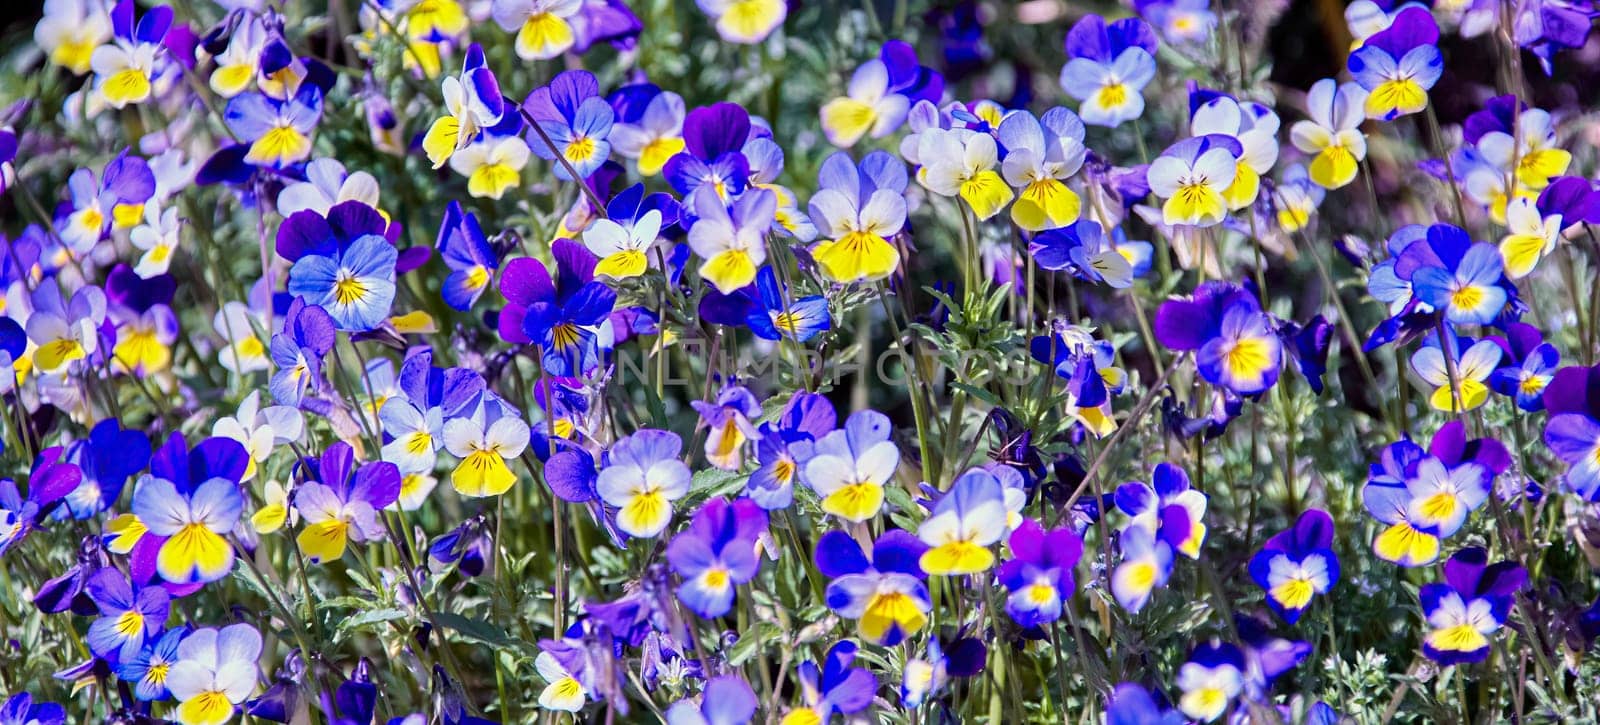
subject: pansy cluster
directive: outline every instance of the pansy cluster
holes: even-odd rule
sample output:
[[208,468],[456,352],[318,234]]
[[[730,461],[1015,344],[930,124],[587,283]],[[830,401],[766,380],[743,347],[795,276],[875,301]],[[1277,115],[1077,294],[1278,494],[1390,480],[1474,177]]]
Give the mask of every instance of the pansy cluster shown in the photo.
[[1182,722],[1595,721],[1600,629],[1600,206],[1591,29],[1600,5],[1586,0],[1353,1],[1341,16],[1286,3],[795,3],[781,0],[380,0],[332,4],[48,0],[0,72],[0,626],[0,724],[273,722],[401,725],[659,720],[667,723]]

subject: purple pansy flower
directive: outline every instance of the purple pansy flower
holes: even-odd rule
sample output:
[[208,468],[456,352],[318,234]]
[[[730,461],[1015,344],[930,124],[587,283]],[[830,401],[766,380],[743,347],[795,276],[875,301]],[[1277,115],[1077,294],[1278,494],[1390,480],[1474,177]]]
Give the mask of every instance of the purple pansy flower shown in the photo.
[[1337,555],[1331,549],[1334,531],[1332,518],[1324,511],[1314,509],[1303,512],[1292,528],[1279,533],[1268,540],[1249,562],[1251,577],[1266,591],[1268,604],[1291,624],[1295,623],[1310,603],[1314,595],[1326,594],[1338,580],[1340,571]]
[[767,514],[752,501],[745,498],[731,502],[715,497],[695,513],[688,528],[673,538],[666,552],[667,560],[682,580],[677,592],[680,600],[702,618],[721,617],[731,610],[737,586],[747,583],[757,574],[760,563],[756,550],[757,540],[767,527]]

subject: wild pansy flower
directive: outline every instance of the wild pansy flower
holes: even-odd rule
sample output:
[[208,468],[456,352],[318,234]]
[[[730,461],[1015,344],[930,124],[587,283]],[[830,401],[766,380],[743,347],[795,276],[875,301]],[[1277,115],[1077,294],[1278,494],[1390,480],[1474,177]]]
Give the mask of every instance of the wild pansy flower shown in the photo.
[[1251,101],[1240,102],[1226,95],[1191,87],[1190,94],[1191,117],[1190,130],[1195,137],[1219,135],[1234,138],[1240,145],[1234,177],[1231,183],[1222,193],[1230,212],[1249,207],[1258,197],[1261,177],[1272,169],[1280,155],[1277,134],[1281,121],[1270,107]]
[[917,564],[928,547],[906,531],[892,528],[874,542],[870,561],[860,543],[842,531],[830,531],[822,535],[816,546],[815,562],[820,572],[832,580],[826,590],[825,600],[828,607],[841,617],[857,621],[857,631],[864,640],[887,647],[898,644],[921,630],[932,607],[925,581],[926,575]]
[[83,255],[108,236],[114,225],[120,228],[135,226],[144,216],[144,206],[155,193],[156,179],[147,162],[125,149],[104,167],[97,181],[95,173],[87,169],[77,169],[68,180],[70,202],[59,207],[56,214],[55,227],[66,249],[76,255]]
[[1237,646],[1213,640],[1196,648],[1186,663],[1179,668],[1176,685],[1184,692],[1178,703],[1179,708],[1184,714],[1201,722],[1210,722],[1221,716],[1244,689],[1244,659]]
[[1509,560],[1489,565],[1487,552],[1481,547],[1471,547],[1457,552],[1443,565],[1445,581],[1424,585],[1418,594],[1429,629],[1422,643],[1423,653],[1443,666],[1480,662],[1488,657],[1491,644],[1490,637],[1505,623],[1517,593],[1528,584],[1528,571],[1520,565]]
[[28,489],[25,499],[21,494],[15,481],[9,478],[0,479],[0,555],[27,537],[35,528],[44,515],[51,513],[56,503],[79,487],[84,475],[79,466],[63,460],[63,451],[59,446],[44,450],[35,460],[28,479]]
[[[487,421],[475,416],[455,417],[445,422],[442,431],[444,447],[453,455],[461,459],[451,474],[452,485],[461,494],[471,497],[498,496],[510,489],[517,479],[507,466],[507,460],[520,456],[528,445],[531,431],[527,422],[512,414],[507,413]],[[413,435],[411,442],[418,440]]]
[[1590,502],[1600,500],[1600,366],[1590,367],[1565,367],[1556,372],[1543,394],[1544,403],[1550,417],[1545,427],[1543,437],[1546,445],[1554,455],[1568,466],[1564,475],[1567,488]]
[[[551,249],[557,261],[559,286],[551,282],[548,270],[539,262],[525,258],[510,261],[502,274],[500,287],[509,304],[501,313],[498,323],[502,337],[513,342],[529,342],[541,346],[543,369],[555,376],[574,376],[583,374],[595,367],[601,348],[610,349],[612,338],[609,317],[614,307],[616,293],[607,285],[592,278],[596,264],[595,257],[575,241],[561,239]],[[507,337],[507,326],[516,324],[515,337]]]
[[832,722],[833,714],[840,713],[848,722],[854,715],[871,707],[878,684],[875,676],[868,669],[852,667],[859,647],[854,642],[842,641],[831,646],[824,656],[820,669],[817,662],[806,661],[799,665],[798,673],[804,705],[788,712],[781,721],[781,725],[806,725]]
[[164,276],[142,279],[127,266],[120,264],[113,268],[107,278],[108,318],[115,326],[115,342],[111,350],[113,369],[144,377],[167,370],[171,365],[172,347],[180,330],[177,316],[170,305],[175,288],[173,278]]
[[756,283],[758,295],[746,318],[746,323],[758,338],[775,341],[785,338],[804,343],[831,327],[827,299],[819,294],[790,300],[787,291],[779,281],[771,266],[764,266],[758,273]]
[[249,456],[249,463],[240,481],[252,480],[260,467],[275,450],[289,443],[299,441],[304,431],[304,418],[297,408],[285,405],[260,407],[260,390],[252,390],[240,403],[234,416],[219,418],[212,427],[212,435],[234,440],[244,446]]
[[228,371],[241,374],[270,369],[271,363],[268,345],[262,342],[261,334],[271,335],[265,317],[244,303],[237,301],[229,301],[222,304],[213,318],[213,330],[223,342],[223,347],[218,354],[218,362]]
[[277,404],[299,407],[309,389],[314,393],[322,391],[328,383],[322,373],[323,359],[336,344],[337,334],[334,321],[323,307],[307,304],[303,297],[296,297],[291,303],[284,319],[283,331],[273,335],[270,341],[271,364],[277,368],[269,381],[268,388]]
[[391,226],[375,209],[359,202],[350,201],[336,205],[324,216],[309,210],[297,212],[284,221],[277,234],[276,247],[278,255],[293,263],[288,275],[287,292],[327,311],[339,330],[354,332],[369,331],[386,320],[395,296],[396,265],[399,254],[392,241],[399,233],[399,226]]
[[1074,570],[1083,551],[1083,540],[1068,528],[1045,529],[1032,519],[1023,519],[1009,537],[1008,542],[1012,557],[1001,566],[997,577],[1010,593],[1006,603],[1006,611],[1020,627],[1033,628],[1057,621],[1062,615],[1064,604],[1075,592]]
[[525,141],[518,135],[500,136],[485,135],[452,155],[449,161],[451,169],[468,178],[468,193],[475,198],[499,199],[520,182],[522,169],[527,165],[531,150]]
[[698,6],[713,22],[719,36],[726,42],[741,44],[754,44],[762,41],[783,23],[787,15],[788,5],[786,0],[696,0]]
[[1156,466],[1152,474],[1152,484],[1135,481],[1124,483],[1115,492],[1115,501],[1118,508],[1131,519],[1124,529],[1142,528],[1165,541],[1181,553],[1197,559],[1208,529],[1202,521],[1208,500],[1205,494],[1191,488],[1189,478],[1183,469],[1173,463],[1161,463]]
[[1143,89],[1154,79],[1157,67],[1155,57],[1158,42],[1151,27],[1138,18],[1127,18],[1108,23],[1099,15],[1089,14],[1072,27],[1066,36],[1065,50],[1070,59],[1061,71],[1060,84],[1067,93],[1081,102],[1078,113],[1085,124],[1113,127],[1141,116],[1144,110]]
[[1235,137],[1214,134],[1182,140],[1167,149],[1148,167],[1147,178],[1152,192],[1166,200],[1162,206],[1163,222],[1168,225],[1213,226],[1222,222],[1231,206],[1226,194],[1233,188],[1243,148]]
[[689,527],[673,538],[666,551],[667,560],[683,581],[677,589],[679,599],[696,614],[707,619],[723,616],[732,609],[736,587],[749,582],[757,573],[760,563],[756,550],[758,538],[767,530],[767,515],[755,502],[745,499],[729,502],[721,498],[713,498],[694,514]]
[[1369,92],[1364,104],[1365,114],[1372,119],[1389,120],[1422,111],[1428,104],[1427,94],[1443,73],[1443,58],[1438,48],[1439,28],[1428,8],[1417,6],[1403,9],[1395,15],[1389,27],[1367,38],[1362,47],[1351,53],[1347,60],[1348,68],[1357,84]]
[[1261,310],[1257,298],[1246,290],[1227,282],[1207,282],[1200,285],[1190,299],[1173,299],[1163,303],[1157,312],[1154,326],[1157,339],[1172,350],[1195,351],[1197,365],[1203,379],[1240,395],[1259,393],[1271,387],[1277,380],[1282,362],[1282,345],[1270,316]]
[[7,725],[64,725],[67,721],[64,708],[59,704],[47,702],[35,703],[31,694],[26,692],[19,692],[8,697],[0,707],[0,723]]
[[368,542],[383,539],[386,529],[378,512],[394,503],[400,492],[401,483],[398,468],[390,462],[371,462],[355,467],[354,452],[349,444],[339,441],[328,447],[319,461],[318,480],[304,482],[295,491],[294,506],[306,524],[295,540],[312,564],[339,560],[349,541]]
[[1294,624],[1309,606],[1314,596],[1328,593],[1338,580],[1340,572],[1338,557],[1331,549],[1334,533],[1333,520],[1324,510],[1312,509],[1301,514],[1292,528],[1273,535],[1251,559],[1248,566],[1251,577],[1266,593],[1266,602],[1290,624]]
[[[521,111],[531,123],[538,126],[529,137],[529,146],[535,155],[548,161],[555,161],[558,153],[567,163],[555,163],[551,171],[559,180],[580,181],[589,177],[609,158],[611,147],[609,136],[615,120],[615,112],[600,94],[599,83],[592,73],[582,70],[568,70],[558,75],[547,85],[534,90],[522,104]],[[580,178],[575,180],[567,169],[568,163]]]
[[1029,252],[1041,268],[1049,270],[1066,270],[1087,281],[1104,283],[1114,288],[1125,288],[1131,286],[1134,275],[1127,256],[1122,253],[1120,247],[1110,247],[1100,224],[1092,220],[1084,219],[1060,229],[1053,229],[1036,236],[1029,244]]
[[710,679],[706,684],[699,705],[688,699],[677,701],[666,712],[666,725],[739,725],[752,722],[758,708],[758,701],[750,685],[738,674],[727,674]]
[[1415,297],[1440,312],[1449,323],[1487,325],[1494,321],[1508,301],[1510,295],[1504,283],[1503,262],[1498,249],[1491,244],[1473,241],[1464,230],[1447,224],[1435,224],[1428,229],[1426,245],[1410,244],[1397,263],[1396,274],[1410,279]]
[[269,33],[261,16],[246,13],[237,18],[227,39],[225,50],[213,57],[216,66],[209,75],[208,86],[222,98],[233,98],[246,90],[257,77],[263,64],[263,53],[269,42]]
[[762,412],[760,404],[747,387],[729,382],[719,393],[714,403],[696,400],[690,404],[700,417],[700,424],[708,429],[704,450],[707,461],[715,467],[723,470],[736,471],[742,469],[747,442],[760,439],[760,434],[752,421],[760,417]]
[[1482,133],[1475,145],[1483,160],[1502,174],[1512,177],[1518,185],[1532,191],[1543,189],[1552,179],[1565,173],[1571,162],[1571,153],[1559,147],[1555,129],[1555,123],[1549,112],[1536,108],[1529,108],[1518,102],[1515,121]]
[[460,77],[448,76],[441,82],[441,86],[446,114],[432,122],[422,142],[422,147],[435,169],[442,167],[453,154],[463,149],[477,137],[481,131],[499,123],[506,110],[496,77],[487,66],[482,48],[476,42],[467,48]]
[[166,684],[172,695],[180,704],[175,713],[181,725],[220,725],[232,719],[235,708],[243,703],[255,689],[260,675],[258,663],[262,647],[262,637],[253,625],[240,623],[221,628],[201,628],[186,636],[178,647],[178,659],[167,675]]
[[435,245],[450,271],[441,288],[441,294],[445,302],[454,309],[462,311],[470,310],[493,280],[499,264],[498,257],[485,235],[475,214],[463,211],[459,202],[451,201],[446,209]]
[[1142,686],[1134,683],[1122,683],[1117,686],[1107,701],[1105,716],[1106,725],[1182,725],[1187,722],[1183,713],[1158,704]]
[[637,219],[617,221],[609,218],[597,219],[583,234],[584,245],[600,259],[594,273],[616,279],[626,279],[639,276],[649,267],[649,254],[662,230],[662,213],[653,209],[642,213]]
[[130,233],[130,243],[143,252],[133,270],[139,276],[147,279],[167,273],[180,242],[180,224],[175,206],[164,210],[152,203],[145,206],[144,223],[134,227]]
[[535,666],[540,676],[547,683],[538,699],[539,706],[548,710],[578,712],[586,703],[592,691],[578,678],[592,676],[585,664],[581,646],[575,646],[562,642],[546,640],[540,643],[540,652],[535,661]]
[[90,58],[90,65],[95,74],[95,89],[101,98],[116,109],[150,99],[159,61],[165,56],[166,49],[162,44],[173,19],[173,10],[165,5],[152,7],[141,16],[135,26],[135,6],[133,0],[120,0],[110,13],[115,42],[95,48]]
[[624,158],[635,159],[640,176],[650,177],[659,174],[669,160],[685,149],[684,130],[686,112],[684,100],[677,93],[662,90],[653,85],[641,84],[619,89],[613,93],[613,107],[620,106],[617,100],[637,92],[648,95],[648,101],[631,103],[617,108],[618,120],[612,129],[610,137],[613,147]]
[[865,136],[880,138],[892,133],[903,124],[910,105],[910,99],[890,89],[891,79],[889,67],[883,59],[871,59],[857,67],[852,76],[845,96],[832,99],[823,105],[820,111],[821,123],[828,140],[836,146],[847,148],[852,146]]
[[248,453],[235,440],[211,437],[187,452],[182,435],[175,433],[152,460],[151,471],[137,482],[130,510],[154,536],[165,537],[158,554],[157,571],[164,580],[176,584],[208,583],[227,576],[234,564],[234,551],[227,539],[242,515],[243,499],[238,483],[248,464]]
[[1454,420],[1441,428],[1434,436],[1427,451],[1409,440],[1401,440],[1384,449],[1380,464],[1373,465],[1362,496],[1369,513],[1389,527],[1373,541],[1374,552],[1381,558],[1406,567],[1430,564],[1438,555],[1439,541],[1452,535],[1464,525],[1469,514],[1487,501],[1494,478],[1510,467],[1510,457],[1503,445],[1490,439],[1466,439],[1463,423]]
[[1290,235],[1307,227],[1325,198],[1326,189],[1310,181],[1305,165],[1295,164],[1285,171],[1275,187],[1271,202],[1276,211],[1274,217],[1278,227],[1284,234]]
[[[519,258],[508,261],[499,279],[499,290],[508,303],[497,316],[497,328],[502,339],[513,344],[545,343],[542,339],[537,341],[524,331],[524,322],[536,305],[564,306],[565,302],[578,297],[580,289],[585,290],[583,297],[591,296],[600,290],[589,290],[594,264],[594,256],[569,239],[558,239],[551,248],[561,289],[557,285],[545,264],[532,258]],[[571,339],[573,345],[585,341],[579,330],[573,330],[571,335],[563,334],[562,340]]]
[[1203,42],[1214,30],[1217,24],[1217,15],[1211,11],[1211,0],[1136,0],[1134,4],[1137,13],[1156,27],[1166,41],[1173,44],[1191,44]]
[[45,53],[50,63],[65,68],[75,75],[82,75],[90,71],[93,52],[113,36],[111,17],[100,0],[46,0],[42,8],[42,16],[33,32],[33,40]]
[[384,214],[380,206],[381,189],[375,177],[365,171],[348,172],[342,163],[333,158],[316,158],[307,163],[305,169],[306,180],[287,184],[278,195],[276,204],[278,212],[286,218],[301,210],[309,210],[324,216],[336,205],[348,201],[358,201]]
[[615,519],[618,529],[633,537],[650,538],[660,535],[671,521],[673,503],[688,493],[692,476],[690,470],[679,457],[682,450],[682,441],[675,433],[645,428],[617,442],[607,451],[604,465],[594,486],[604,502],[616,508]]
[[114,567],[105,567],[90,576],[86,585],[86,590],[100,613],[90,625],[85,641],[95,655],[114,663],[131,660],[151,641],[162,632],[169,612],[170,596],[161,586],[133,586],[122,572]]
[[994,565],[995,556],[989,548],[1007,533],[1007,518],[1003,490],[999,481],[992,473],[982,469],[972,469],[962,474],[934,506],[930,514],[918,527],[917,537],[930,548],[919,558],[919,567],[929,575],[956,576],[984,572]]
[[187,626],[180,626],[163,633],[160,637],[148,642],[137,654],[123,659],[116,667],[117,678],[133,685],[134,696],[141,702],[147,702],[166,699],[170,694],[166,684],[172,667],[179,660],[178,651],[180,643],[191,632]]
[[674,190],[681,194],[684,211],[697,214],[703,196],[713,196],[724,203],[744,193],[749,184],[750,162],[741,151],[753,132],[749,112],[735,103],[721,102],[709,106],[693,109],[687,116],[683,127],[684,150],[670,158],[663,169],[663,174]]
[[584,0],[494,0],[491,7],[492,18],[503,30],[516,32],[514,47],[518,56],[524,60],[541,60],[555,58],[573,46],[575,38],[569,19],[581,9]]
[[429,472],[433,469],[438,450],[443,444],[443,422],[441,408],[431,407],[425,413],[410,401],[403,398],[392,398],[384,402],[379,412],[383,432],[392,440],[382,447],[382,459],[396,464],[401,473]]
[[1560,354],[1553,345],[1544,341],[1538,329],[1530,325],[1518,322],[1507,324],[1505,337],[1509,355],[1504,363],[1490,375],[1490,386],[1495,392],[1513,398],[1517,406],[1525,411],[1536,412],[1544,409],[1543,395],[1554,376],[1560,361]]
[[1087,150],[1084,141],[1084,123],[1070,110],[1056,106],[1037,118],[1024,110],[1008,114],[1000,123],[997,130],[998,139],[1007,150],[1000,169],[1007,183],[1019,190],[1011,212],[1012,220],[1021,228],[1031,231],[1060,228],[1069,225],[1078,219],[1082,200],[1063,182],[1081,169]]
[[904,195],[907,183],[904,165],[885,152],[875,151],[868,154],[856,165],[845,152],[837,152],[825,159],[818,172],[818,190],[809,201],[810,220],[827,240],[814,245],[811,253],[827,279],[843,283],[883,279],[899,267],[900,254],[890,240],[904,228],[907,208]]
[[693,251],[704,260],[699,269],[700,275],[722,294],[730,294],[751,284],[756,278],[757,270],[766,260],[765,236],[772,226],[776,209],[776,195],[767,189],[751,189],[733,200],[731,207],[725,205],[715,194],[701,194],[696,197],[695,211],[697,218],[689,230],[688,243]]
[[1425,382],[1435,387],[1428,401],[1434,409],[1445,412],[1463,412],[1473,410],[1483,405],[1488,399],[1489,387],[1486,382],[1499,366],[1504,350],[1491,339],[1474,340],[1449,333],[1443,343],[1436,333],[1412,356],[1411,367]]
[[1600,194],[1593,190],[1590,180],[1578,177],[1559,177],[1551,180],[1535,200],[1519,197],[1508,202],[1505,211],[1507,233],[1499,245],[1507,277],[1516,280],[1528,275],[1542,258],[1553,252],[1564,231],[1586,221],[1600,219]]
[[937,637],[929,637],[926,643],[925,656],[907,659],[902,668],[903,677],[899,691],[902,706],[915,711],[929,698],[937,695],[949,681],[949,662],[940,645]]
[[1323,79],[1314,84],[1307,94],[1307,111],[1309,118],[1295,123],[1290,130],[1291,141],[1301,151],[1314,156],[1309,168],[1310,180],[1326,189],[1338,189],[1353,181],[1366,154],[1366,139],[1359,126],[1365,119],[1366,90],[1354,83],[1339,84],[1335,79]]
[[926,189],[941,196],[962,198],[981,222],[998,214],[1016,195],[995,169],[998,161],[998,150],[994,136],[961,129],[956,130],[929,130],[920,134],[917,155],[922,164],[916,178]]
[[831,402],[822,395],[801,391],[796,393],[774,421],[762,424],[760,428],[761,437],[757,450],[759,466],[746,483],[746,494],[766,510],[787,509],[793,500],[793,483],[801,477],[802,468],[812,455],[815,441],[833,431],[837,424],[837,414]]
[[82,482],[69,492],[63,502],[72,516],[78,519],[88,519],[106,510],[118,500],[129,478],[147,466],[151,456],[150,442],[143,431],[123,428],[115,418],[106,418],[95,424],[84,438],[69,445],[64,460],[80,469]]
[[892,427],[887,417],[873,410],[861,410],[850,415],[843,428],[830,432],[815,442],[811,448],[812,455],[803,468],[803,479],[821,498],[822,511],[853,523],[865,521],[877,515],[884,501],[884,487],[892,477],[900,459],[899,450],[891,440]]
[[63,302],[60,288],[54,281],[39,285],[31,299],[33,310],[25,325],[27,335],[36,347],[33,353],[33,368],[43,374],[53,374],[61,371],[74,362],[87,359],[99,349],[100,341],[99,329],[105,319],[107,305],[106,296],[100,288],[93,286],[80,287],[68,301]]
[[1172,569],[1172,547],[1164,540],[1157,539],[1147,528],[1140,526],[1130,526],[1122,531],[1118,537],[1118,545],[1122,552],[1122,561],[1112,573],[1110,586],[1113,595],[1121,607],[1135,615],[1147,604],[1155,589],[1165,586]]

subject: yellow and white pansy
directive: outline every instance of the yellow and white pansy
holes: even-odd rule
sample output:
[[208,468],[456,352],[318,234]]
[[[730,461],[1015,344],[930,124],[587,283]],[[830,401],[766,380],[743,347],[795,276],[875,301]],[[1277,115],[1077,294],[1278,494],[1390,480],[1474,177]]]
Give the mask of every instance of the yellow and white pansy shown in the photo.
[[1561,238],[1564,222],[1561,214],[1543,215],[1535,199],[1521,197],[1508,203],[1505,215],[1507,230],[1499,245],[1507,277],[1514,280],[1524,277],[1531,273],[1540,260],[1552,252]]
[[474,43],[468,48],[461,75],[447,77],[440,83],[446,114],[431,124],[422,142],[422,147],[435,169],[441,168],[453,154],[465,148],[485,129],[493,126],[500,121],[505,110],[497,80],[488,68],[481,47]]
[[910,105],[908,97],[889,91],[889,69],[882,60],[872,59],[859,66],[851,77],[845,96],[832,99],[823,106],[820,111],[822,127],[828,140],[836,146],[847,148],[852,146],[865,136],[880,138],[893,132],[904,122]]
[[276,406],[260,407],[260,390],[253,390],[240,404],[234,416],[221,418],[213,426],[211,435],[237,441],[244,447],[250,459],[240,481],[250,481],[258,473],[260,466],[280,447],[300,439],[304,430],[304,419],[299,410],[291,406]]
[[1078,220],[1082,201],[1064,182],[1081,168],[1088,149],[1083,142],[1085,131],[1082,121],[1070,110],[1056,106],[1037,119],[1028,111],[1018,111],[1005,116],[998,125],[998,135],[1007,152],[1001,168],[1005,181],[1020,190],[1011,211],[1011,218],[1022,229],[1033,231],[1061,228]]
[[1190,126],[1193,136],[1217,134],[1235,138],[1241,146],[1234,181],[1223,193],[1230,212],[1244,209],[1255,201],[1259,193],[1261,177],[1269,172],[1275,164],[1279,155],[1277,136],[1280,126],[1279,118],[1269,107],[1255,102],[1240,102],[1228,96],[1216,96],[1194,109]]
[[524,60],[541,60],[555,58],[572,47],[577,39],[570,19],[582,9],[583,0],[492,0],[491,12],[493,19],[504,30],[516,33],[514,47],[518,56]]
[[271,364],[268,345],[263,341],[272,333],[267,327],[265,318],[242,302],[231,301],[224,303],[213,319],[213,330],[224,342],[224,347],[218,354],[218,362],[230,372],[241,374],[270,369]]
[[209,87],[222,98],[232,98],[247,90],[260,72],[262,53],[268,41],[267,30],[261,18],[254,15],[246,15],[236,25],[225,49],[215,57],[216,67],[209,76]]
[[1296,123],[1291,127],[1291,140],[1298,149],[1314,156],[1309,168],[1309,176],[1313,182],[1326,189],[1337,189],[1349,184],[1357,176],[1359,164],[1366,156],[1366,140],[1359,127],[1366,117],[1364,108],[1367,92],[1355,83],[1340,84],[1332,79],[1323,79],[1314,84],[1307,96],[1307,110],[1310,118]]
[[180,223],[177,217],[177,207],[170,207],[163,210],[153,203],[145,207],[145,222],[130,231],[130,243],[143,252],[133,269],[140,278],[146,279],[165,274],[169,268],[180,241],[179,235]]
[[584,245],[600,259],[593,273],[616,279],[625,279],[642,275],[649,265],[649,251],[655,243],[661,228],[661,213],[652,209],[627,225],[608,218],[596,220],[583,234]]
[[1162,153],[1149,167],[1146,177],[1152,192],[1165,200],[1162,209],[1163,224],[1174,226],[1180,225],[1207,227],[1221,223],[1229,209],[1225,194],[1231,187],[1237,173],[1241,146],[1234,137],[1219,135],[1209,135],[1180,141]]
[[660,91],[649,101],[636,121],[615,123],[610,132],[609,139],[614,149],[625,158],[634,159],[641,176],[653,176],[660,173],[668,160],[686,148],[683,132],[686,111],[682,97],[670,91]]
[[46,0],[42,8],[43,16],[35,27],[33,35],[35,42],[46,55],[50,63],[67,69],[75,75],[82,75],[90,71],[93,51],[112,38],[113,31],[111,19],[105,3],[100,0]]
[[759,43],[783,23],[787,15],[788,6],[786,0],[697,0],[698,7],[713,20],[719,36],[729,43],[750,44]]
[[425,413],[408,400],[398,397],[390,397],[382,405],[379,411],[379,418],[383,432],[392,440],[381,449],[382,460],[394,463],[402,474],[433,471],[439,449],[444,443],[442,413],[439,407],[432,407]]
[[484,497],[504,494],[516,481],[516,476],[509,468],[507,460],[521,455],[530,440],[530,428],[526,422],[512,415],[503,415],[485,428],[476,417],[454,418],[445,423],[442,430],[445,449],[461,460],[451,475],[451,482],[458,492],[467,497]]
[[1483,134],[1477,141],[1476,146],[1483,159],[1496,168],[1509,173],[1514,169],[1518,186],[1533,190],[1544,189],[1552,178],[1566,173],[1572,159],[1571,153],[1558,147],[1553,120],[1548,112],[1538,108],[1529,108],[1517,115],[1515,134],[1497,130]]
[[998,148],[993,136],[968,130],[930,129],[919,134],[918,157],[924,163],[917,175],[917,180],[930,191],[941,196],[958,197],[965,201],[980,221],[989,219],[999,213],[1014,197],[1014,193],[995,169],[998,161]]
[[648,538],[660,535],[670,523],[674,503],[688,494],[692,478],[690,470],[679,457],[682,451],[682,441],[675,433],[645,428],[615,443],[607,452],[607,463],[600,471],[595,484],[596,491],[604,502],[615,509],[615,522],[619,530],[633,537]]
[[531,152],[526,142],[519,135],[499,137],[486,136],[452,155],[449,161],[451,168],[468,179],[468,193],[475,198],[499,199],[520,182],[522,169],[526,166]]

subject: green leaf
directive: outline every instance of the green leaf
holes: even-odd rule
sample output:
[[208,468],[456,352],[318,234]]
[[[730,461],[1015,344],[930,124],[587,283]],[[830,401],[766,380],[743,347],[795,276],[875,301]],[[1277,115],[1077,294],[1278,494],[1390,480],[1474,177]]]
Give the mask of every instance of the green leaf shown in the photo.
[[729,651],[729,665],[735,667],[740,666],[763,648],[768,641],[782,636],[782,629],[774,622],[759,622],[742,635]]
[[452,612],[436,612],[433,616],[435,623],[441,627],[452,630],[468,638],[497,647],[516,650],[522,653],[530,655],[536,654],[533,647],[527,643],[511,637],[494,625],[480,619],[471,618]]

